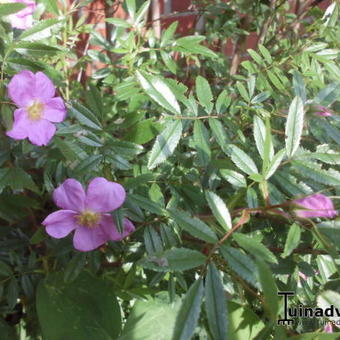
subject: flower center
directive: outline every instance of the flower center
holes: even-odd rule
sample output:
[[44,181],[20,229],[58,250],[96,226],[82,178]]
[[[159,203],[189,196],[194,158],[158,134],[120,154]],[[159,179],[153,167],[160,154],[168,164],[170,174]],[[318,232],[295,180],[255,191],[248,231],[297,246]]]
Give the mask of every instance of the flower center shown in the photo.
[[44,108],[44,104],[37,100],[34,100],[32,104],[26,108],[28,115],[29,118],[33,121],[35,121],[41,119],[42,117],[43,112]]
[[89,210],[84,210],[80,215],[76,216],[78,224],[90,228],[90,229],[95,228],[99,225],[98,224],[100,218],[100,214]]

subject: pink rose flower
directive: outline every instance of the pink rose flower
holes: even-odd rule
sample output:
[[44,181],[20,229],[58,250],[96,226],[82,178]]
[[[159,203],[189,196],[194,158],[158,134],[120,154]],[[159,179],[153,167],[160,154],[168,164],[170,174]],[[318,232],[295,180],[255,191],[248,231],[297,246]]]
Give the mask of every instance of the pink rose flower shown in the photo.
[[20,29],[27,29],[31,27],[32,27],[33,23],[33,16],[32,16],[35,10],[36,6],[36,5],[35,1],[31,0],[9,0],[5,2],[23,3],[27,6],[23,9],[15,13],[8,16],[8,18],[13,28],[14,27]]
[[321,217],[331,218],[336,217],[337,213],[334,207],[332,200],[326,196],[321,194],[314,194],[304,198],[295,200],[292,202],[297,206],[294,211],[297,216],[302,218],[306,218]]
[[42,223],[46,228],[46,232],[51,236],[58,239],[65,237],[71,232],[75,230],[73,241],[74,248],[81,251],[90,251],[95,249],[110,240],[117,241],[121,240],[136,229],[130,220],[124,218],[124,230],[122,234],[119,233],[110,213],[120,207],[125,200],[126,194],[124,189],[120,184],[106,180],[105,178],[97,177],[92,180],[89,184],[86,193],[80,183],[74,179],[68,179],[54,191],[53,198],[57,206],[62,209],[50,214]]
[[64,121],[66,114],[66,109],[63,100],[59,97],[55,97],[56,88],[48,77],[42,72],[33,73],[27,70],[23,70],[12,78],[8,86],[8,94],[11,99],[18,107],[14,114],[14,122],[11,130],[7,131],[7,135],[13,139],[20,140],[27,138],[34,144],[40,146],[47,145],[56,132],[56,126],[52,123],[58,123]]

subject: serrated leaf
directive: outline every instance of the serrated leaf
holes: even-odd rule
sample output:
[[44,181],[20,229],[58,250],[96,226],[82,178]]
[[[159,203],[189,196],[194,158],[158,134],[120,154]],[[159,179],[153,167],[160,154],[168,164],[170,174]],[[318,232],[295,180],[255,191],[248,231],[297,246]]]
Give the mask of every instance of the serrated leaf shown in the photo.
[[238,81],[237,83],[236,81],[236,86],[238,90],[238,91],[242,97],[246,102],[250,102],[250,97],[245,87],[242,83]]
[[220,274],[215,265],[211,263],[208,267],[205,283],[205,304],[209,327],[210,330],[213,335],[213,340],[226,340],[227,338],[228,323],[227,322],[228,318],[227,309],[227,302],[224,291],[222,280]]
[[152,227],[148,226],[144,229],[144,237],[145,247],[147,251],[148,255],[153,255],[159,253],[163,251],[163,248],[161,240],[158,233]]
[[198,158],[198,162],[200,166],[205,167],[209,164],[211,156],[211,152],[209,144],[209,135],[208,131],[202,122],[198,120],[197,119],[194,123],[194,139],[195,145],[197,152]]
[[227,91],[225,90],[223,90],[219,95],[217,98],[216,103],[216,112],[220,114],[224,109],[228,107],[231,101],[231,97],[229,96]]
[[62,22],[58,19],[50,18],[52,19],[47,19],[40,22],[36,24],[30,28],[23,31],[19,37],[18,39],[21,41],[37,41],[50,37],[52,34],[52,29],[58,27],[61,23]]
[[272,272],[266,264],[261,260],[258,257],[256,261],[259,275],[259,278],[264,296],[264,306],[267,313],[270,318],[271,319],[276,321],[276,317],[279,307],[279,301],[277,293],[278,291]]
[[173,248],[164,252],[163,257],[167,260],[168,268],[174,271],[179,271],[188,270],[200,266],[204,264],[206,260],[206,256],[196,250],[184,248]]
[[259,43],[258,47],[262,55],[265,59],[268,64],[270,65],[272,62],[272,58],[270,54],[270,53],[266,47],[260,44]]
[[225,131],[225,129],[220,121],[216,119],[209,119],[209,125],[211,129],[212,133],[223,152],[227,153],[227,148],[230,141]]
[[170,209],[169,212],[172,218],[178,225],[182,229],[183,229],[193,236],[204,241],[211,243],[217,243],[217,238],[214,232],[203,222],[197,218],[191,216],[186,212],[173,209]]
[[200,103],[207,111],[210,114],[213,108],[213,102],[212,104],[213,97],[210,86],[207,80],[201,76],[196,77],[196,89],[197,97]]
[[330,105],[337,100],[340,96],[340,82],[336,82],[336,83],[329,84],[328,86],[321,90],[313,100],[314,102],[324,106],[328,106]]
[[280,165],[283,158],[285,154],[285,149],[282,149],[274,156],[264,174],[265,178],[265,180],[267,180],[273,175]]
[[180,116],[181,112],[179,105],[175,96],[171,90],[165,82],[160,77],[149,75],[143,74],[138,71],[135,73],[140,84],[146,93],[148,95],[155,101],[164,108]]
[[136,10],[136,1],[134,0],[126,0],[125,2],[129,15],[132,19],[134,19]]
[[222,226],[225,230],[229,230],[232,228],[232,224],[231,217],[229,211],[224,202],[218,195],[210,191],[206,191],[205,194],[209,206],[217,220]]
[[309,178],[319,183],[330,185],[339,186],[340,184],[340,173],[337,171],[331,168],[327,170],[321,169],[319,165],[314,163],[310,163],[298,161],[293,161],[292,164],[293,164],[295,168],[299,170],[299,174],[304,177]]
[[251,49],[248,49],[247,51],[254,61],[260,65],[263,65],[264,64],[262,59],[260,55],[255,51]]
[[[257,116],[254,116],[253,122],[254,126],[254,137],[257,149],[262,159],[264,159],[264,149],[266,137],[266,127],[262,119]],[[273,158],[274,153],[274,149],[272,143],[270,143],[269,159]]]
[[230,156],[233,162],[239,169],[243,171],[249,175],[256,173],[258,173],[258,170],[255,163],[254,162],[245,152],[236,146],[234,145],[230,145]]
[[304,109],[302,100],[298,97],[295,97],[290,106],[285,129],[286,140],[285,138],[287,156],[290,158],[294,155],[299,146],[302,133],[303,129],[304,117]]
[[293,223],[290,227],[285,244],[284,251],[282,255],[283,258],[288,257],[299,244],[301,235],[301,230],[299,225],[295,223]]
[[248,256],[242,252],[238,249],[223,245],[219,248],[222,255],[227,262],[231,269],[243,279],[255,287],[259,287],[257,280],[256,273],[256,267],[254,261]]
[[167,126],[157,138],[153,146],[149,157],[148,164],[148,168],[151,169],[155,168],[156,166],[166,160],[174,151],[180,139],[182,132],[182,124],[181,120],[177,120],[169,123]]
[[128,28],[131,27],[131,24],[125,20],[120,18],[106,18],[105,21],[118,27]]
[[192,285],[189,289],[184,299],[176,319],[175,328],[172,340],[186,340],[191,339],[197,324],[200,312],[202,299],[204,290],[203,287],[203,283],[202,279],[197,279]]
[[294,70],[293,73],[293,86],[295,94],[295,96],[300,97],[303,103],[305,103],[307,99],[306,90],[305,86],[304,81],[301,75],[298,71]]
[[153,213],[159,215],[163,215],[165,214],[165,210],[158,203],[154,202],[147,198],[143,196],[136,194],[129,194],[128,198],[129,202],[130,202],[139,207],[151,213]]
[[221,169],[220,172],[221,176],[227,181],[234,186],[242,188],[246,187],[247,185],[245,177],[241,174],[235,171],[227,169]]
[[249,236],[239,233],[235,233],[234,232],[233,237],[238,244],[246,251],[253,255],[254,256],[266,261],[270,263],[277,263],[277,260],[274,254],[260,242],[255,239],[249,237]]
[[91,128],[95,130],[102,130],[102,128],[101,124],[95,114],[93,113],[87,108],[81,104],[77,102],[73,101],[68,107],[69,111],[79,122],[79,123],[83,125]]

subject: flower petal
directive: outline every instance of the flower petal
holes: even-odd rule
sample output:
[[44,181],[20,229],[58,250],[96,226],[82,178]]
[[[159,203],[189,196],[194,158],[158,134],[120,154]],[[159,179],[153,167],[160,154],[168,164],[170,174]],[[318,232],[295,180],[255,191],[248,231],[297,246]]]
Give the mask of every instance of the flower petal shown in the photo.
[[14,2],[20,2],[25,4],[27,8],[25,8],[20,11],[9,16],[10,21],[12,26],[19,29],[26,29],[32,27],[33,19],[32,15],[36,7],[35,1],[31,0],[17,0]]
[[125,200],[126,194],[124,188],[120,184],[113,182],[109,181],[102,177],[97,177],[90,182],[88,186],[86,198],[86,208],[90,209],[97,212],[109,212],[114,210],[118,208],[122,205]]
[[298,217],[305,218],[322,217],[331,218],[336,217],[337,213],[334,207],[332,200],[328,197],[322,194],[314,194],[304,198],[292,201],[303,209],[295,209],[295,213]]
[[75,217],[77,213],[71,210],[59,210],[47,216],[42,223],[46,228],[46,232],[51,236],[55,238],[62,238],[66,236],[77,227],[77,225]]
[[8,85],[8,94],[12,101],[19,107],[24,107],[30,103],[34,99],[35,79],[35,75],[31,71],[27,70],[23,70],[14,76],[11,80]]
[[57,97],[51,99],[44,103],[44,110],[43,117],[48,120],[48,121],[57,123],[62,122],[65,118],[66,114],[66,110],[64,102],[61,97]]
[[80,226],[76,229],[73,241],[74,248],[80,251],[89,251],[93,250],[97,248],[103,244],[108,240],[108,238],[105,232],[100,228],[95,228],[91,229],[86,227]]
[[118,231],[116,226],[111,216],[109,215],[103,215],[101,220],[100,223],[100,228],[108,235],[108,239],[114,241],[119,241],[123,239],[129,235],[129,234],[135,230],[135,228],[131,221],[125,218],[124,221],[124,230],[122,234]]
[[56,131],[56,129],[55,125],[50,122],[49,121],[44,119],[39,119],[41,120],[33,121],[31,122],[29,131],[28,132],[28,138],[32,144],[34,144],[40,146],[47,145],[50,141],[54,135]]
[[58,188],[54,190],[53,197],[54,201],[58,207],[64,209],[68,209],[76,211],[80,211],[84,210],[85,198],[85,192],[81,184],[77,180],[73,179],[66,179]]
[[19,140],[27,138],[29,129],[30,123],[27,117],[27,114],[24,109],[16,109],[14,113],[14,121],[12,129],[6,132],[6,135],[14,139]]
[[54,97],[56,88],[52,82],[45,74],[41,72],[37,72],[35,75],[35,79],[34,96],[39,99],[43,102],[45,102],[53,98]]

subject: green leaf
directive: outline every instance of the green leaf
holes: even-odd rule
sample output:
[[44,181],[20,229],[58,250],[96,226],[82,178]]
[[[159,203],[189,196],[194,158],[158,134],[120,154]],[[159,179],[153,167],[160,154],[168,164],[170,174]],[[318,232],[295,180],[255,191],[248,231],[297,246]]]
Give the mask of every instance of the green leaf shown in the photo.
[[182,124],[181,120],[176,120],[168,123],[167,126],[157,138],[153,146],[149,157],[148,164],[148,168],[152,169],[167,159],[174,151],[180,139],[182,132]]
[[221,114],[229,105],[231,101],[231,97],[229,96],[227,91],[225,90],[223,90],[219,95],[217,98],[216,103],[216,110],[218,114]]
[[254,61],[260,65],[263,65],[264,63],[260,55],[255,51],[251,49],[248,49],[247,51]]
[[293,223],[290,227],[285,244],[284,251],[282,255],[283,259],[284,258],[288,257],[299,244],[300,243],[301,231],[299,224]]
[[172,248],[172,249],[165,251],[163,255],[167,262],[169,269],[175,271],[179,271],[188,270],[200,266],[204,264],[206,260],[206,256],[196,250],[189,249],[185,248]]
[[169,209],[169,213],[171,217],[178,225],[182,229],[183,229],[193,236],[204,241],[211,243],[217,243],[217,238],[214,232],[203,222],[197,218],[191,216],[186,212],[173,209]]
[[223,245],[219,248],[222,255],[227,262],[231,269],[243,279],[255,287],[259,287],[257,280],[256,273],[256,267],[254,261],[248,256],[238,249]]
[[149,9],[150,4],[150,0],[147,0],[140,6],[136,14],[135,19],[135,25],[137,25],[141,22],[142,22],[145,17],[145,15]]
[[246,102],[250,102],[250,97],[245,87],[242,83],[238,81],[237,83],[236,81],[236,86],[238,90],[238,91],[242,97]]
[[54,14],[58,14],[59,10],[58,7],[58,3],[54,0],[43,0],[42,2],[44,3],[47,8],[48,11],[53,13]]
[[102,128],[101,124],[95,114],[89,110],[89,109],[77,102],[73,101],[72,100],[71,105],[68,106],[69,111],[79,122],[79,123],[83,125],[91,128],[95,130],[102,130]]
[[[264,149],[266,137],[266,127],[263,121],[259,117],[255,115],[254,118],[253,122],[254,126],[254,137],[257,149],[262,159],[264,159]],[[274,154],[274,149],[272,143],[270,143],[269,152],[269,159],[273,159],[272,158]]]
[[194,123],[194,134],[193,132],[195,145],[197,152],[198,158],[197,160],[199,165],[203,167],[207,167],[209,163],[211,158],[211,153],[209,139],[209,135],[208,131],[202,122],[198,120],[197,119]]
[[196,77],[196,91],[199,102],[206,110],[209,114],[210,114],[213,108],[213,102],[212,104],[213,97],[210,86],[207,80],[201,76]]
[[9,326],[8,323],[0,318],[0,333],[2,337],[3,340],[19,340],[19,337],[16,331],[16,330],[15,326]]
[[96,278],[86,273],[83,273],[70,283],[65,283],[63,279],[64,273],[54,273],[47,276],[38,286],[36,300],[36,304],[39,322],[45,340],[59,340],[63,339],[82,340],[91,340],[95,339],[106,340],[112,340],[117,338],[121,328],[121,323],[120,308],[112,289],[111,284],[101,279]]
[[65,283],[69,283],[75,280],[80,274],[84,268],[86,261],[86,253],[84,253],[78,252],[80,253],[76,253],[73,257],[68,263],[65,269],[64,276],[64,281]]
[[178,21],[174,21],[176,22],[172,22],[162,33],[161,39],[161,43],[160,46],[163,47],[170,41],[172,41],[178,25]]
[[285,154],[285,149],[282,149],[274,156],[265,172],[264,171],[265,180],[267,180],[273,175],[280,165],[283,158]]
[[0,17],[9,15],[17,12],[27,7],[26,6],[26,5],[22,3],[1,3],[0,6]]
[[174,50],[176,51],[193,54],[200,54],[207,57],[212,58],[217,58],[217,56],[213,51],[199,43],[206,39],[205,38],[204,36],[200,36],[197,35],[193,36],[187,36],[177,39],[173,47]]
[[233,237],[240,246],[245,250],[254,256],[266,261],[270,263],[277,263],[277,260],[274,254],[260,242],[257,240],[246,235],[239,233],[235,233],[234,232]]
[[267,73],[268,77],[271,81],[274,86],[280,91],[285,91],[285,87],[282,83],[280,79],[270,70],[267,70]]
[[175,114],[180,115],[181,111],[179,105],[175,96],[167,84],[160,77],[144,74],[144,75],[138,71],[135,73],[140,84],[146,93],[148,95],[156,102],[164,108]]
[[202,279],[197,279],[192,285],[189,289],[184,299],[176,319],[175,330],[173,335],[172,340],[186,340],[191,339],[197,324],[200,312],[203,295],[203,283]]
[[126,0],[125,3],[130,17],[133,19],[135,18],[136,7],[136,3],[135,0]]
[[293,161],[292,163],[294,166],[294,170],[298,170],[298,174],[306,178],[309,178],[319,183],[329,185],[340,186],[340,173],[334,169],[330,168],[327,170],[321,169],[320,165],[316,163],[310,163],[298,161]]
[[234,186],[237,187],[243,188],[247,186],[246,180],[243,175],[242,175],[235,171],[227,169],[221,169],[220,172],[221,176],[227,181]]
[[300,97],[303,103],[304,105],[307,99],[306,89],[305,86],[304,81],[301,75],[298,71],[294,70],[293,73],[293,86],[295,94],[295,96]]
[[23,41],[38,41],[49,37],[53,34],[52,30],[60,26],[61,22],[59,19],[50,18],[52,19],[47,19],[40,22],[36,24],[30,28],[23,31],[19,37],[18,40]]
[[177,70],[177,65],[175,61],[174,61],[169,53],[164,51],[160,51],[160,54],[162,59],[164,63],[170,71],[174,74],[176,74]]
[[159,253],[163,251],[163,248],[161,240],[158,233],[151,226],[147,226],[144,230],[144,239],[145,247],[147,251],[148,255],[151,255]]
[[0,170],[0,192],[7,186],[8,186],[13,190],[19,190],[28,189],[34,192],[39,192],[39,190],[29,174],[22,169],[20,168],[5,168]]
[[224,153],[228,154],[227,151],[228,143],[229,145],[230,141],[226,133],[222,123],[219,120],[215,119],[209,119],[209,125],[213,135]]
[[181,300],[177,298],[174,303],[170,303],[167,292],[160,292],[154,297],[148,297],[147,300],[136,300],[129,315],[119,340],[136,340],[136,335],[139,340],[168,340],[172,338],[176,318],[180,305]]
[[154,121],[154,118],[149,118],[151,119],[147,119],[140,121],[139,121],[130,128],[126,135],[124,139],[128,141],[133,142],[137,144],[144,144],[148,142],[154,138],[160,131],[162,129],[160,124]]
[[120,18],[106,18],[105,21],[118,27],[128,28],[131,27],[131,24],[125,20]]
[[317,332],[313,333],[306,333],[295,336],[289,337],[289,340],[338,340],[338,333],[330,334],[329,334]]
[[266,47],[260,44],[259,43],[258,47],[262,55],[265,59],[268,64],[270,65],[272,62],[272,58],[270,54],[270,53]]
[[254,340],[261,330],[265,327],[264,323],[260,319],[251,309],[231,301],[228,301],[228,314],[229,320],[228,339],[235,340],[241,340],[250,339]]
[[290,106],[286,124],[285,133],[286,137],[285,141],[286,145],[286,152],[288,157],[291,158],[295,153],[299,146],[302,133],[303,129],[304,117],[304,109],[302,100],[298,97],[295,97]]
[[329,84],[326,88],[322,89],[313,100],[313,102],[317,103],[324,106],[328,106],[330,105],[338,99],[340,95],[340,82],[336,82],[336,83]]
[[205,196],[209,205],[209,206],[217,220],[222,226],[225,230],[230,230],[232,227],[232,223],[229,211],[224,202],[218,195],[210,191],[206,191]]
[[13,273],[11,267],[4,262],[0,260],[0,277],[3,278],[7,278],[13,275]]
[[151,213],[153,213],[159,215],[163,215],[165,214],[165,210],[157,203],[156,203],[145,197],[137,194],[129,194],[128,197],[129,202]]
[[38,57],[51,56],[55,56],[62,51],[60,47],[56,47],[47,45],[42,43],[34,42],[22,41],[17,44],[16,44],[15,48],[16,52],[25,56],[30,56],[38,58]]
[[277,294],[278,290],[272,272],[266,264],[261,260],[258,257],[256,261],[259,275],[259,278],[264,296],[264,305],[266,312],[267,310],[268,315],[271,319],[276,321],[276,317],[279,307],[279,299]]
[[255,163],[254,162],[245,152],[236,146],[234,145],[230,145],[230,156],[233,162],[239,169],[243,171],[249,175],[256,173],[258,173],[258,170]]
[[227,322],[228,318],[227,311],[227,302],[224,291],[222,280],[219,272],[216,268],[214,264],[210,263],[208,267],[207,274],[205,282],[205,304],[209,327],[210,330],[213,335],[213,340],[227,340]]
[[[326,290],[322,292],[317,296],[317,306],[325,311],[326,309],[331,307],[332,305],[340,311],[340,294],[337,292],[330,290]],[[335,321],[339,320],[337,316],[334,316],[329,318],[334,321]]]

